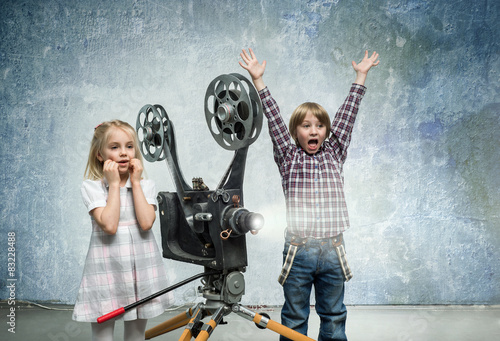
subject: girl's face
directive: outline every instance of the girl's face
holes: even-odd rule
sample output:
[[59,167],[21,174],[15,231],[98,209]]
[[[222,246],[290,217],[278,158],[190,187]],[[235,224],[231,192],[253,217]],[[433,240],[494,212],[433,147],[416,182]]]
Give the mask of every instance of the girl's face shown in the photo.
[[135,158],[136,152],[134,145],[134,141],[130,134],[121,129],[115,127],[111,127],[112,131],[110,132],[108,140],[102,151],[99,152],[97,158],[102,162],[109,160],[116,162],[119,167],[119,172],[121,175],[128,174],[131,160]]
[[315,154],[319,149],[326,138],[327,129],[325,125],[315,116],[309,111],[308,111],[303,121],[296,129],[297,139],[301,147],[309,154]]

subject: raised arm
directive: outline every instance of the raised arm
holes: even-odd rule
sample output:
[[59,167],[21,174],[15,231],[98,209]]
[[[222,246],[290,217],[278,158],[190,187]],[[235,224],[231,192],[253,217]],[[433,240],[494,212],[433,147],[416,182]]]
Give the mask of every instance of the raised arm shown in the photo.
[[353,69],[356,71],[356,78],[354,83],[359,84],[364,86],[368,72],[373,66],[377,66],[379,63],[379,59],[378,61],[379,54],[374,51],[372,55],[368,58],[368,51],[365,51],[365,55],[361,62],[358,64],[353,61],[352,62]]
[[239,61],[240,66],[248,71],[257,90],[259,91],[265,88],[265,84],[263,80],[263,75],[265,70],[266,64],[265,60],[260,64],[257,59],[252,49],[250,47],[248,54],[246,50],[242,50],[240,55],[244,63]]

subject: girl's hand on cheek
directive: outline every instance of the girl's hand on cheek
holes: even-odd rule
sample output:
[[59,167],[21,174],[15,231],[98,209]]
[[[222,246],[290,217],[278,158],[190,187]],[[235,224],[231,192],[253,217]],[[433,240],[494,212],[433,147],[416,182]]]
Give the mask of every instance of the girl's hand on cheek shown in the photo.
[[109,159],[104,162],[103,167],[103,173],[109,185],[115,184],[119,185],[120,181],[120,176],[118,167],[118,163],[117,163]]
[[130,180],[132,183],[136,182],[140,182],[142,175],[143,170],[143,166],[140,160],[135,158],[130,161],[129,173],[130,175]]

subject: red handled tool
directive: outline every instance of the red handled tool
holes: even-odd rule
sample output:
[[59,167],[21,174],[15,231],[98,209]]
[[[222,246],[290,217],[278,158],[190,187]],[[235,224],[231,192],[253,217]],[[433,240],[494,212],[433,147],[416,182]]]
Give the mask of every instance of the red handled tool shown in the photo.
[[198,274],[187,279],[174,285],[160,291],[152,295],[131,304],[120,308],[114,311],[97,318],[97,323],[102,323],[121,315],[127,311],[155,298],[184,285],[199,278],[207,276],[221,274],[221,271],[209,271],[211,272],[206,272]]

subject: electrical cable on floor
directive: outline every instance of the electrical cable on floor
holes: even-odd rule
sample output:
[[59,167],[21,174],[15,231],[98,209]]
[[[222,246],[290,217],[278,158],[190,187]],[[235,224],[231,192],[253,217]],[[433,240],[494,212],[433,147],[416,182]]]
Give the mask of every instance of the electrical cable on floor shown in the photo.
[[34,305],[44,309],[50,310],[63,311],[71,311],[74,309],[70,308],[60,308],[48,307],[41,304],[29,301],[24,301],[18,300],[15,302],[20,303],[24,303],[30,305]]
[[[25,304],[32,305],[48,310],[61,311],[73,311],[73,308],[58,308],[45,306],[41,304],[35,302],[29,301],[25,301],[17,300],[16,303],[21,303]],[[182,304],[184,305],[172,306],[165,310],[165,312],[175,311],[184,307],[190,306],[187,304]]]

